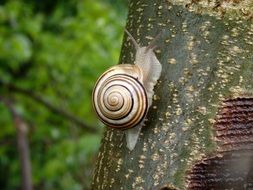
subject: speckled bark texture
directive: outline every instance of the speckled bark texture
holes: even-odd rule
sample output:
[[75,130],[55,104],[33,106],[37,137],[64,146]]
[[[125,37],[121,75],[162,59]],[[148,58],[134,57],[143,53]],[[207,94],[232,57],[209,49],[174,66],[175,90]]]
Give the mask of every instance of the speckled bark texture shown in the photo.
[[[103,138],[92,183],[92,189],[97,190],[107,189],[124,190],[135,189],[139,190],[168,189],[187,189],[187,176],[194,165],[204,159],[211,153],[217,151],[217,147],[213,132],[214,126],[217,116],[218,107],[227,99],[233,99],[243,96],[252,97],[253,85],[253,22],[252,18],[253,2],[249,0],[214,0],[130,0],[129,5],[129,15],[126,27],[142,46],[146,46],[156,35],[164,29],[164,35],[158,40],[156,54],[163,66],[162,75],[155,89],[154,101],[148,113],[146,125],[142,131],[135,149],[131,152],[127,149],[123,132],[111,129],[106,129]],[[125,36],[122,48],[120,63],[134,63],[135,48]],[[253,176],[246,176],[252,179]]]

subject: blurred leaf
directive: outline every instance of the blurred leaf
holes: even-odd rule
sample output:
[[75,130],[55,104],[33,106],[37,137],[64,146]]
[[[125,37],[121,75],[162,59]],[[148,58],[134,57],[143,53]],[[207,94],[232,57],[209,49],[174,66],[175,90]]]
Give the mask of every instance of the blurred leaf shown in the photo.
[[[95,1],[89,0],[57,1],[8,0],[0,3],[0,79],[11,83],[21,88],[27,89],[41,96],[54,105],[69,112],[93,126],[101,126],[92,108],[91,99],[92,89],[97,78],[105,69],[117,63],[119,55],[126,15],[126,1],[101,0]],[[0,88],[1,96],[14,98],[17,108],[29,125],[28,132],[33,172],[33,183],[35,190],[77,189],[89,189],[94,160],[99,147],[101,133],[97,134],[89,134],[61,116],[54,114],[45,107],[40,105],[28,96],[21,95],[6,89]],[[1,128],[0,139],[0,169],[8,171],[5,175],[0,176],[0,187],[7,190],[18,189],[20,185],[20,168],[16,144],[16,134],[12,119],[8,109],[0,103],[0,124]]]

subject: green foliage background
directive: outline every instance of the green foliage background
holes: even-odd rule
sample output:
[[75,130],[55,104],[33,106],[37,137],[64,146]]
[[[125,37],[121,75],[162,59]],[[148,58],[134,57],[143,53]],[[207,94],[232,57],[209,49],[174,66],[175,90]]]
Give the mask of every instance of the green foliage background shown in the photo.
[[[48,190],[65,189],[76,190],[89,188],[93,168],[100,141],[101,134],[103,130],[96,118],[91,105],[91,93],[95,80],[106,68],[117,63],[119,54],[126,17],[127,0],[70,0],[66,1],[34,0],[9,0],[0,2],[0,95],[6,98],[15,99],[15,107],[29,125],[28,136],[32,166],[33,185],[35,190]],[[0,102],[0,187],[7,190],[20,189],[20,164],[16,144],[16,131],[13,125],[13,120],[9,111],[5,105]],[[27,94],[20,93],[9,88],[4,84],[10,84],[37,94],[53,105],[72,114],[97,129],[98,132],[89,132],[60,115],[53,112],[33,99]]]

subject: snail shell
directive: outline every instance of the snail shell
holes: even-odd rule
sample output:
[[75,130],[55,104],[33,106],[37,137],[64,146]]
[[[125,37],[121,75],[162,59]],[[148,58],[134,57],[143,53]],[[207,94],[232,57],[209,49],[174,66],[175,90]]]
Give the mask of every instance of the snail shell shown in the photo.
[[93,93],[93,105],[96,112],[102,122],[106,125],[113,128],[122,129],[128,129],[133,127],[137,125],[145,118],[148,108],[148,100],[147,96],[146,91],[143,85],[143,75],[142,71],[138,65],[126,64],[122,64],[120,65],[114,66],[109,69],[101,75],[96,84]]

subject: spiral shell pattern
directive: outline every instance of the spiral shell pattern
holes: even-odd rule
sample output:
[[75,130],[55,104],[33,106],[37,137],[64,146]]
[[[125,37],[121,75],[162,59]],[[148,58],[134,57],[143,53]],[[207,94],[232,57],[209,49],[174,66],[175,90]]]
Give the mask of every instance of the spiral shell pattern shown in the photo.
[[113,128],[122,129],[126,129],[131,128],[139,124],[144,118],[147,112],[148,106],[147,94],[140,80],[142,76],[140,71],[137,66],[131,65],[119,65],[111,68],[104,73],[98,80],[94,89],[93,94],[93,105],[95,109],[97,114],[102,122],[108,126]]

